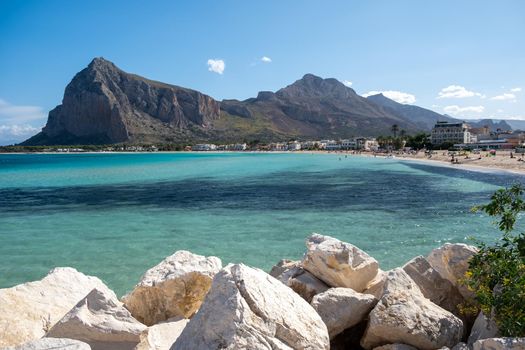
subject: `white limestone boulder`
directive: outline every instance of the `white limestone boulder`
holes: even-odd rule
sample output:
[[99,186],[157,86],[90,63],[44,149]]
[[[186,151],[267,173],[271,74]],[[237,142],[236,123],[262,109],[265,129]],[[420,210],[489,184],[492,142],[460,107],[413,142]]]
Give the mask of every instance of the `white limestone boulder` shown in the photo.
[[384,284],[388,275],[388,272],[382,271],[384,270],[379,269],[377,274],[367,285],[363,293],[373,295],[376,299],[380,299],[382,296],[383,291],[384,287]]
[[72,268],[60,267],[52,270],[42,280],[21,284],[10,288],[0,289],[0,348],[20,344],[43,337],[49,329],[94,288],[102,290],[109,290],[105,284],[98,278],[85,275]]
[[324,282],[331,287],[342,287],[351,288],[358,292],[362,292],[366,288],[368,284],[378,274],[378,264],[376,260],[360,249],[348,243],[343,242],[331,237],[317,234],[313,234],[306,240],[307,250],[302,261],[302,267]]
[[388,273],[382,297],[369,315],[369,323],[360,344],[366,349],[371,349],[383,345],[399,343],[413,346],[421,350],[437,349],[444,346],[451,347],[460,342],[463,332],[463,322],[451,313],[434,304],[423,295],[415,283],[403,269],[397,268]]
[[286,283],[289,278],[289,277],[288,273],[297,267],[300,267],[300,261],[295,261],[287,259],[281,259],[277,264],[272,267],[269,273],[272,277],[274,277],[282,282],[286,284]]
[[177,251],[157,265],[146,272],[132,292],[122,298],[125,306],[137,320],[149,326],[174,317],[179,317],[191,318],[199,308],[210,287],[213,276],[221,269],[222,263],[218,257],[206,257],[186,251]]
[[270,275],[276,278],[289,287],[302,297],[308,302],[310,303],[314,295],[321,293],[329,289],[329,287],[322,281],[317,278],[307,271],[300,267],[299,262],[281,260],[277,265],[272,268]]
[[329,289],[329,287],[323,282],[311,274],[307,271],[301,268],[299,268],[292,276],[288,281],[288,286],[308,302],[311,302],[312,298],[316,295]]
[[110,291],[103,291],[94,289],[83,299],[58,322],[51,329],[45,337],[62,338],[68,338],[82,341],[90,345],[93,350],[115,349],[126,350],[131,350],[140,342],[140,335],[147,327],[136,320],[118,299],[114,293]]
[[450,349],[452,350],[471,350],[471,348],[465,343],[461,342],[455,345],[455,346]]
[[479,251],[476,247],[460,243],[450,244],[452,243],[447,243],[442,246],[431,251],[427,258],[428,261],[433,268],[444,278],[450,281],[459,291],[466,300],[473,300],[474,295],[467,287],[460,283],[469,267],[469,260]]
[[493,316],[488,318],[483,312],[480,312],[477,317],[472,327],[471,332],[467,341],[468,345],[473,345],[476,341],[489,338],[495,338],[499,336],[499,330]]
[[169,350],[178,338],[189,321],[189,319],[179,318],[173,318],[161,323],[151,326],[141,334],[141,341],[135,348],[135,350]]
[[509,338],[490,338],[476,341],[473,345],[473,350],[525,350],[525,337],[519,338],[513,338],[507,337]]
[[325,292],[315,295],[311,303],[312,307],[317,311],[326,325],[331,339],[340,333],[364,320],[377,302],[376,298],[369,294],[363,294],[356,292],[352,289],[348,288],[331,288]]
[[261,270],[248,267],[242,264],[230,264],[220,271],[215,277],[211,288],[199,311],[190,321],[171,349],[177,350],[196,349],[251,349],[255,350],[266,349],[329,349],[329,340],[327,328],[318,314],[307,302],[289,288]]
[[460,314],[459,307],[464,301],[464,299],[456,287],[448,280],[443,278],[430,264],[423,256],[418,256],[405,264],[402,268],[407,273],[420,289],[423,295],[434,303],[457,316]]
[[2,350],[89,350],[92,348],[87,344],[77,340],[68,339],[48,338],[42,338],[35,340],[19,345],[10,347],[2,348]]

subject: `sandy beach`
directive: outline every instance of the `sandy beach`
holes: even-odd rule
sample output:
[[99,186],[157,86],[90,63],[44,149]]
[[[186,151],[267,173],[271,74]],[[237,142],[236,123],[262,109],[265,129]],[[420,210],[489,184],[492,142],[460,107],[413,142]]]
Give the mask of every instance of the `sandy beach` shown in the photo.
[[492,155],[488,152],[480,152],[480,154],[464,153],[454,156],[454,162],[452,162],[452,155],[448,155],[448,151],[434,151],[430,157],[422,151],[415,154],[408,154],[406,153],[395,155],[396,158],[406,160],[414,160],[440,164],[464,169],[481,171],[485,170],[500,170],[514,173],[525,174],[525,156],[521,154],[505,150],[506,151],[497,151],[495,155]]

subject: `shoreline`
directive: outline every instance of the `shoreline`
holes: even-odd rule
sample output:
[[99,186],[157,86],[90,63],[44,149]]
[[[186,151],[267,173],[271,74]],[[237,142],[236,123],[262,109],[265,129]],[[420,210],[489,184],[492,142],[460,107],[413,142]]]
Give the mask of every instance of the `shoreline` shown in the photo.
[[[445,167],[462,170],[482,172],[494,172],[518,175],[525,175],[525,160],[522,164],[522,168],[518,167],[521,163],[510,161],[510,156],[505,157],[500,154],[491,158],[486,157],[487,152],[483,153],[479,159],[471,159],[470,162],[479,161],[483,162],[483,164],[450,163],[449,156],[441,155],[437,155],[433,158],[421,157],[418,151],[415,155],[411,154],[393,154],[393,160],[400,161],[418,162],[422,164]],[[371,158],[381,158],[386,159],[389,155],[382,153],[375,153],[366,151],[358,153],[353,153],[353,151],[332,151],[310,150],[301,150],[299,151],[165,151],[149,152],[145,151],[129,152],[117,151],[99,152],[95,151],[79,152],[0,152],[0,155],[12,155],[16,154],[31,155],[35,154],[40,155],[63,155],[70,154],[74,155],[89,154],[291,154],[315,154],[355,156]],[[504,151],[499,153],[510,153]]]

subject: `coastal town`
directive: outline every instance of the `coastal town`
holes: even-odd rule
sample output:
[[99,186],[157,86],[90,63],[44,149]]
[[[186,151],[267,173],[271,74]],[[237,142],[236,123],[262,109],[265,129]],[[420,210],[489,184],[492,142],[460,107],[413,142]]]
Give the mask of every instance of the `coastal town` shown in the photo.
[[[170,151],[193,151],[197,152],[224,151],[238,152],[247,151],[291,152],[300,151],[356,151],[381,153],[418,151],[423,150],[480,151],[502,150],[513,151],[517,153],[525,153],[525,131],[519,130],[491,130],[488,125],[481,127],[473,128],[466,122],[455,123],[438,121],[432,129],[430,134],[423,134],[423,141],[418,148],[408,145],[409,136],[372,137],[358,137],[345,139],[297,140],[291,140],[284,142],[263,143],[258,141],[226,144],[208,143],[200,143],[174,146],[160,144],[146,145],[123,144],[119,145],[109,145],[28,147],[8,146],[2,147],[3,151],[9,152],[18,150],[27,152],[33,149],[41,152],[76,153],[92,151],[105,152],[147,152]],[[392,126],[395,131],[396,126]]]

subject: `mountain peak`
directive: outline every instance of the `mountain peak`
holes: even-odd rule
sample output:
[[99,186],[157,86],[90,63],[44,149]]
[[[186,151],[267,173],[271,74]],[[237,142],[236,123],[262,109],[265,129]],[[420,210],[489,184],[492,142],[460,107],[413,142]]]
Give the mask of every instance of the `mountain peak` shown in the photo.
[[310,73],[307,73],[300,79],[280,90],[276,92],[277,95],[284,98],[298,98],[330,96],[340,98],[348,98],[356,95],[354,90],[346,86],[335,78],[329,78],[325,79]]
[[102,57],[95,57],[90,63],[88,66],[88,68],[94,69],[98,69],[106,67],[115,68],[117,68],[115,64],[112,62]]
[[316,80],[320,81],[324,79],[311,73],[307,73],[299,80]]

